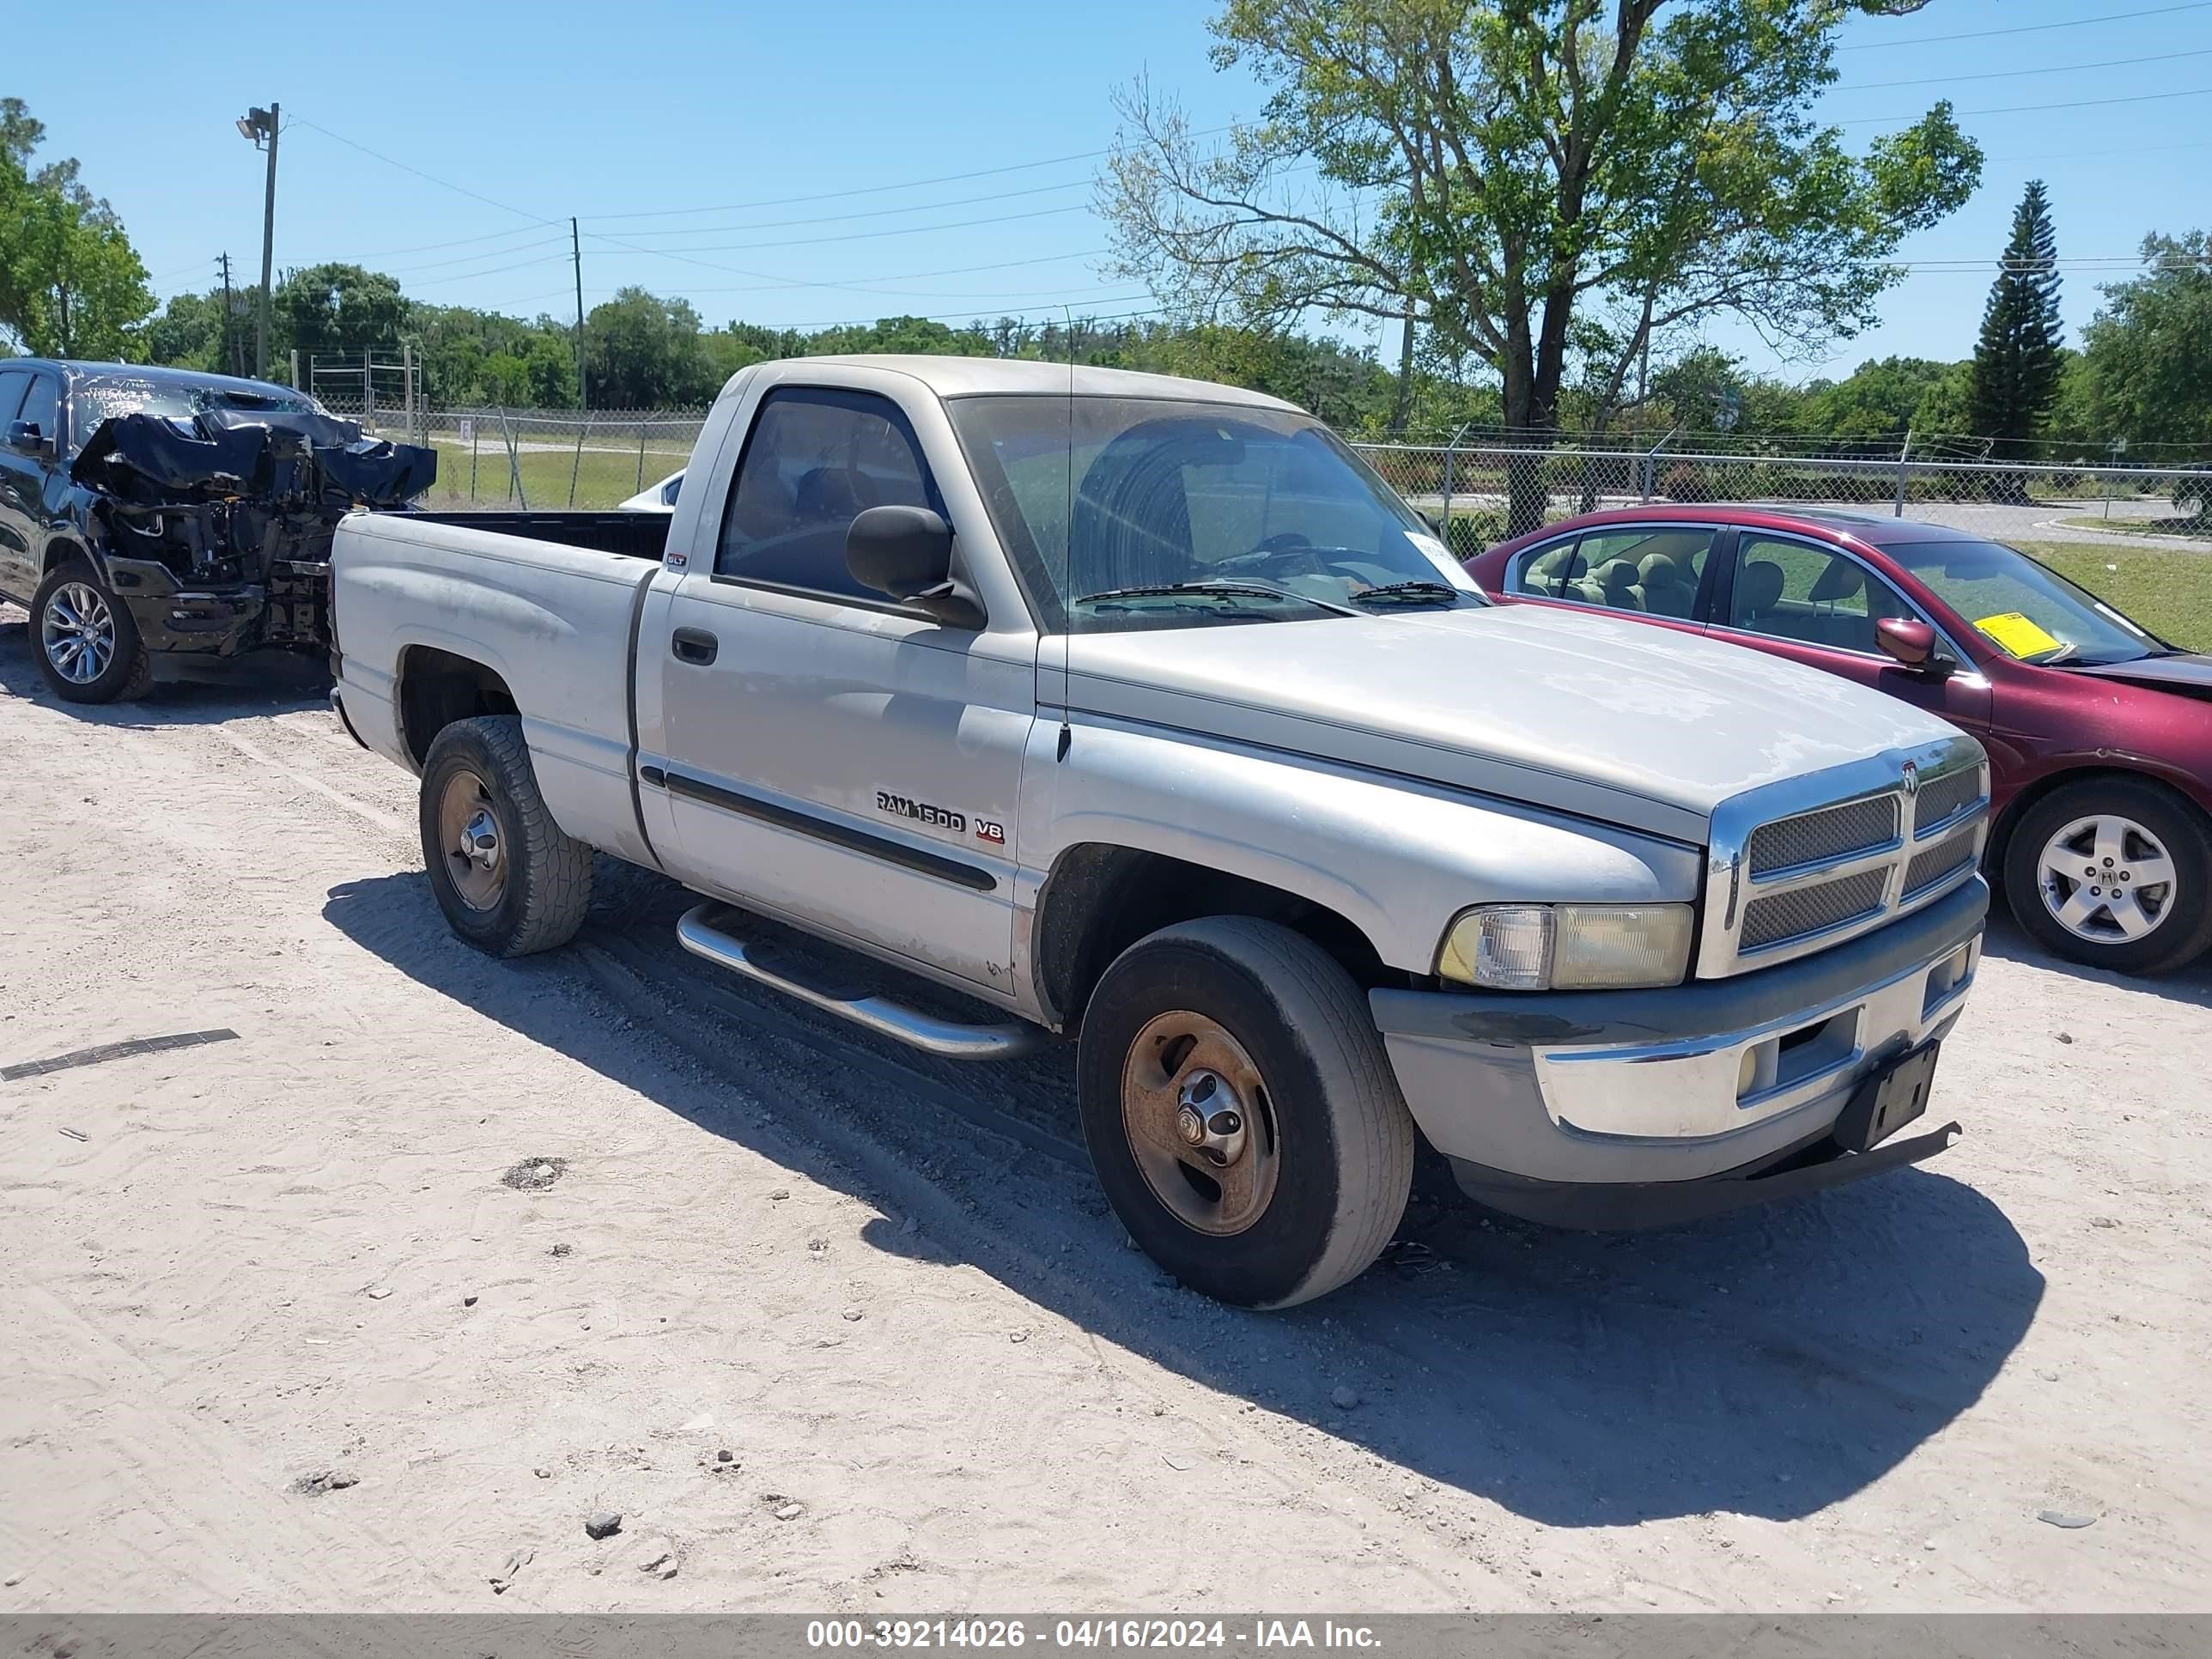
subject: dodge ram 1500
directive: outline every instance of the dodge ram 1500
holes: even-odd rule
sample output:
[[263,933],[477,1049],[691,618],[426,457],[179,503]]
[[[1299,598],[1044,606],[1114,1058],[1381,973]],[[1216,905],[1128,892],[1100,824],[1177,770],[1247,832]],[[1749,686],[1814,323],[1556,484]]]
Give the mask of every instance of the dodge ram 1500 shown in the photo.
[[[740,371],[713,408],[672,514],[353,515],[339,526],[333,563],[340,712],[359,741],[420,775],[420,827],[433,890],[457,933],[497,955],[558,946],[581,922],[596,849],[666,873],[705,896],[679,925],[688,950],[936,1054],[988,1058],[1054,1032],[1077,1036],[1079,1113],[1102,1186],[1135,1240],[1183,1282],[1232,1303],[1279,1307],[1324,1293],[1367,1267],[1399,1224],[1419,1133],[1485,1204],[1567,1225],[1648,1225],[1839,1184],[1940,1152],[1959,1126],[1897,1138],[1926,1108],[1936,1054],[1974,978],[1988,892],[1978,871],[1989,775],[1977,744],[1911,706],[1766,655],[1603,617],[1486,603],[1417,515],[1318,422],[1266,396],[1166,378],[1035,363],[890,357],[776,362]],[[775,918],[959,991],[996,1011],[966,1024],[805,981],[747,951],[744,912]]]

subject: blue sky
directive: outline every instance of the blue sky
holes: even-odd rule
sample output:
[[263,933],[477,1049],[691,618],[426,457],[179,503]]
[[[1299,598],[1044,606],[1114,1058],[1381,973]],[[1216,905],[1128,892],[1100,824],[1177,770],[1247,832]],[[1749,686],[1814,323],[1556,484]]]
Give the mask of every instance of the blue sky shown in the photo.
[[[88,183],[114,203],[163,295],[204,286],[225,248],[241,274],[258,269],[262,164],[233,125],[250,104],[283,104],[277,266],[346,258],[392,271],[419,297],[526,313],[571,311],[566,217],[582,217],[586,304],[628,283],[691,298],[705,319],[808,325],[889,314],[1113,313],[1150,305],[1139,289],[1097,274],[1104,230],[1090,209],[1090,181],[1115,126],[1110,94],[1141,72],[1179,97],[1202,129],[1255,112],[1259,94],[1241,71],[1216,72],[1206,60],[1208,4],[1137,0],[1089,9],[987,0],[939,7],[858,0],[828,5],[425,6],[393,1],[247,14],[213,28],[207,10],[129,2],[100,11],[98,64],[45,82],[26,68],[83,63],[87,15],[74,7],[31,7],[9,24],[13,92],[48,125],[50,154],[78,155]],[[1937,0],[1913,17],[1854,22],[1825,113],[1857,141],[1904,123],[1948,95],[1989,156],[1981,191],[1959,215],[1909,242],[1902,256],[1924,266],[1885,299],[1883,325],[1814,364],[1779,362],[1743,328],[1718,326],[1712,337],[1755,367],[1798,379],[1892,353],[1956,358],[1969,352],[1995,258],[2026,179],[2049,182],[2063,260],[2128,259],[2147,231],[2212,222],[2212,5],[2163,0]],[[2075,336],[2116,270],[2069,269],[2063,309]]]

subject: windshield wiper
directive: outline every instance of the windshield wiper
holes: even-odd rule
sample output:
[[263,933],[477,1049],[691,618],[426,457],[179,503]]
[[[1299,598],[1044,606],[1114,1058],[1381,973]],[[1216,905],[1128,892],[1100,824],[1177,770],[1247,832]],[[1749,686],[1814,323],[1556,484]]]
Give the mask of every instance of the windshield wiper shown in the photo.
[[1153,597],[1261,598],[1305,605],[1338,615],[1355,616],[1359,613],[1346,606],[1304,594],[1291,589],[1252,580],[1215,580],[1166,584],[1133,586],[1102,591],[1079,597],[1073,603],[1090,604]]
[[1364,588],[1349,596],[1354,604],[1414,605],[1456,604],[1464,592],[1441,581],[1416,579],[1379,585]]

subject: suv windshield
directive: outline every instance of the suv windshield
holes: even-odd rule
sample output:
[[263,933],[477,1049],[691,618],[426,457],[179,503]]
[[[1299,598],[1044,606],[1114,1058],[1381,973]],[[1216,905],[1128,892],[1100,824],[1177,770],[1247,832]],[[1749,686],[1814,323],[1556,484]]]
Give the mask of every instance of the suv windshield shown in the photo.
[[273,386],[265,392],[193,385],[169,379],[110,374],[76,380],[70,392],[70,434],[77,449],[104,421],[135,413],[170,419],[188,420],[201,410],[215,408],[298,413],[325,413],[320,405],[307,395]]
[[1481,603],[1474,588],[1420,518],[1325,427],[1294,412],[1242,405],[1111,398],[992,395],[948,399],[948,410],[998,530],[1050,627],[1089,631],[1318,618],[1414,606]]
[[2059,574],[2011,548],[1985,541],[1895,544],[1885,550],[2001,650],[2022,661],[2047,665],[2100,665],[2134,661],[2167,652],[2156,638],[2112,607]]

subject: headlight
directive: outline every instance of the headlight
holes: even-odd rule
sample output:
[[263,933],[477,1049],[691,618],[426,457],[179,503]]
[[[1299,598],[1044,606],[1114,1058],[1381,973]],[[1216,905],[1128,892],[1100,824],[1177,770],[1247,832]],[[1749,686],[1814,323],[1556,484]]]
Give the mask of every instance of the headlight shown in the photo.
[[1517,990],[1650,988],[1678,985],[1686,975],[1692,930],[1692,908],[1680,904],[1634,905],[1494,905],[1473,908],[1455,918],[1440,946],[1437,971],[1441,976],[1488,988]]

